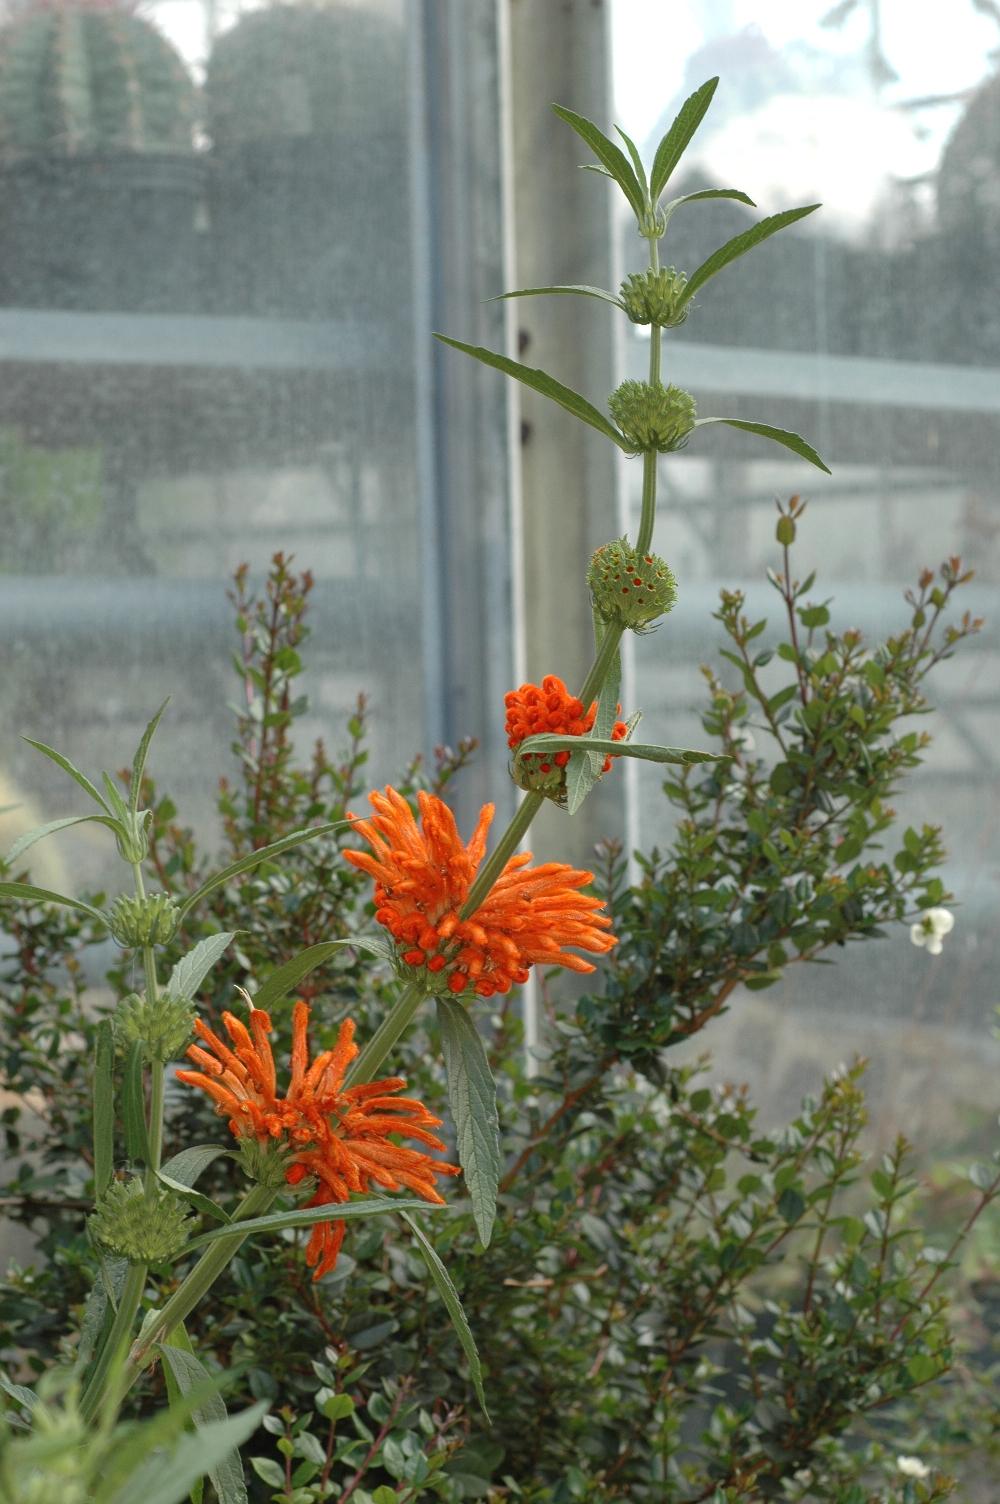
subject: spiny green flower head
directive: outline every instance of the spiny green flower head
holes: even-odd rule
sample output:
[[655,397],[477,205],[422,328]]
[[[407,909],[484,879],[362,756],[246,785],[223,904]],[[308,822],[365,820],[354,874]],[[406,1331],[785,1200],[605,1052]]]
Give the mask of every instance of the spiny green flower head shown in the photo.
[[122,894],[115,901],[109,917],[109,927],[114,938],[121,947],[135,949],[146,945],[167,944],[173,937],[179,924],[179,912],[175,901],[165,892],[141,898]]
[[638,632],[648,629],[649,624],[671,609],[676,599],[676,582],[671,570],[664,560],[652,554],[640,557],[624,537],[600,547],[593,555],[587,579],[596,612],[607,624],[619,624]]
[[189,1216],[185,1204],[176,1197],[158,1188],[147,1191],[139,1177],[125,1182],[113,1181],[90,1218],[90,1228],[94,1237],[104,1248],[134,1263],[166,1263],[180,1250],[195,1225],[195,1219]]
[[687,277],[670,267],[629,276],[621,283],[620,296],[629,320],[638,325],[651,325],[657,328],[677,327],[686,320],[691,305],[687,303],[678,308],[678,304],[687,285]]
[[686,392],[674,386],[627,380],[608,398],[612,418],[635,453],[653,452],[667,453],[683,448],[695,425],[696,407],[694,399]]
[[121,1000],[115,1010],[112,1020],[116,1038],[126,1050],[134,1041],[142,1042],[145,1062],[176,1060],[181,1056],[191,1038],[195,1017],[195,1008],[190,999],[163,995],[151,1004],[143,995],[132,993]]

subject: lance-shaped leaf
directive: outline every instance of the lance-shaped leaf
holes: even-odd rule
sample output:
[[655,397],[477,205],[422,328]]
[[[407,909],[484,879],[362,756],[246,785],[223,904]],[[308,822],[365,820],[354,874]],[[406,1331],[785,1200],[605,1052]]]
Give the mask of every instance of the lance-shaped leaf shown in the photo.
[[688,146],[710,105],[719,82],[718,76],[708,80],[685,101],[672,124],[660,142],[654,157],[650,178],[650,194],[654,206]]
[[531,368],[482,347],[472,346],[439,334],[434,334],[437,339],[520,381],[534,390],[556,402],[566,410],[609,438],[627,453],[632,452],[628,442],[608,418],[582,396],[539,369]]
[[111,813],[107,804],[93,784],[64,756],[52,748],[31,738],[24,737],[27,742],[52,760],[76,782],[107,814]]
[[184,901],[179,910],[181,919],[210,892],[237,876],[250,871],[305,842],[351,826],[351,821],[338,821],[301,829],[264,848],[259,849],[236,861],[212,876]]
[[[164,1362],[163,1370],[170,1407],[175,1410],[185,1405],[184,1395],[169,1362]],[[194,1349],[184,1323],[181,1321],[166,1340],[166,1345],[181,1349],[185,1352],[194,1355]],[[192,1487],[189,1494],[190,1504],[202,1504],[204,1489],[204,1478],[200,1478]],[[185,1430],[194,1432],[195,1426],[190,1413],[185,1422]]]
[[695,428],[712,424],[721,424],[759,435],[780,444],[804,458],[827,474],[832,473],[812,446],[793,431],[788,431],[766,424],[742,420],[711,417],[696,420]]
[[[180,1408],[164,1412],[164,1422],[158,1416],[137,1429],[132,1445],[144,1455],[155,1452],[113,1492],[103,1489],[95,1496],[94,1504],[179,1504],[198,1479],[211,1472],[255,1432],[268,1408],[267,1401],[261,1401],[227,1420],[206,1425],[192,1435],[186,1435],[166,1454],[161,1450],[174,1432],[184,1426],[184,1412]],[[188,1399],[196,1404],[201,1397],[195,1394]]]
[[684,307],[704,284],[725,267],[777,232],[812,213],[822,205],[817,203],[783,212],[767,217],[754,226],[727,242],[715,252],[692,274],[677,303],[678,308]]
[[216,1159],[230,1153],[226,1147],[215,1145],[197,1145],[182,1151],[162,1166],[162,1173],[168,1174],[173,1180],[185,1188],[193,1187],[204,1170]]
[[[702,751],[667,747],[606,739],[587,738],[588,747],[603,755],[626,756],[659,763],[688,764],[730,760],[726,756]],[[580,746],[580,738],[552,733],[543,733],[526,738],[520,745],[515,756],[516,761],[527,754],[552,753],[565,750],[576,751]]]
[[[168,1383],[171,1405],[176,1406],[181,1398],[191,1395],[204,1387],[210,1376],[191,1349],[190,1342],[182,1325],[173,1333],[175,1341],[158,1345]],[[238,1450],[234,1449],[207,1471],[218,1496],[219,1504],[247,1504],[247,1492]],[[211,1389],[205,1398],[189,1412],[197,1432],[209,1425],[226,1421],[228,1417],[226,1407],[217,1389]]]
[[634,142],[621,127],[616,125],[615,128],[620,137],[625,141],[639,187],[641,191],[644,206],[649,203],[649,187],[645,171],[638,148]]
[[482,1244],[488,1247],[492,1234],[500,1167],[499,1126],[496,1105],[496,1089],[483,1042],[466,1008],[450,998],[437,997],[437,1015],[448,1082],[449,1103],[455,1124],[458,1153],[472,1204],[473,1214]]
[[198,989],[208,972],[219,960],[238,932],[221,932],[201,940],[174,966],[164,992],[164,997],[193,999]]
[[157,1178],[169,1189],[179,1196],[197,1211],[227,1225],[231,1225],[232,1219],[217,1203],[161,1169],[157,1174]]
[[114,1043],[110,1020],[104,1020],[98,1026],[96,1043],[93,1094],[93,1157],[95,1192],[95,1201],[104,1196],[113,1175],[114,1133],[114,1103],[113,1080]]
[[[120,823],[109,816],[87,815],[80,817],[64,817],[39,826],[24,834],[15,841],[4,859],[5,865],[12,866],[22,854],[37,842],[52,833],[84,823],[100,823],[112,829],[116,835],[124,834],[124,830]],[[67,903],[71,900],[61,900]]]
[[564,121],[589,145],[604,169],[620,186],[639,221],[643,220],[647,207],[646,199],[632,166],[619,148],[591,121],[569,109],[553,104],[552,109]]
[[124,1071],[122,1091],[122,1118],[127,1152],[130,1159],[148,1165],[150,1158],[143,1092],[142,1054],[143,1050],[142,1042],[137,1040],[130,1047]]
[[750,207],[755,208],[756,204],[750,197],[740,190],[728,189],[708,189],[684,195],[666,204],[661,211],[665,226],[675,210],[684,204],[705,199],[726,199],[735,200],[745,204]]
[[128,1269],[128,1260],[102,1254],[100,1275],[96,1279],[86,1299],[74,1366],[80,1376],[86,1372],[100,1340],[102,1347],[109,1335]]
[[395,1214],[405,1211],[426,1211],[426,1202],[405,1198],[372,1197],[342,1204],[298,1209],[235,1222],[202,1234],[184,1244],[184,1254],[224,1237],[238,1235],[241,1239],[252,1234],[312,1226],[317,1223]]
[[582,285],[562,285],[523,289],[509,292],[488,300],[493,301],[549,294],[571,294],[588,296],[611,303],[622,310],[626,307],[623,301],[613,293],[593,286]]
[[159,722],[169,703],[170,697],[168,696],[147,726],[135,755],[129,789],[129,806],[133,815],[137,812],[145,766],[150,742]]
[[82,901],[28,884],[15,882],[0,883],[0,897],[6,897],[30,903],[53,903],[73,908],[106,925],[107,921],[104,915],[97,909]]
[[621,654],[617,651],[601,690],[592,736],[577,738],[578,749],[574,750],[566,769],[567,810],[570,815],[575,814],[602,774],[605,756],[585,749],[585,744],[592,739],[604,740],[610,738],[616,721],[621,680]]
[[486,1420],[490,1422],[483,1389],[481,1364],[475,1342],[457,1291],[444,1264],[439,1257],[417,1218],[410,1214],[402,1213],[403,1219],[413,1231],[428,1269],[447,1310],[469,1363],[470,1376]]
[[339,950],[354,947],[365,950],[381,959],[386,959],[386,948],[377,938],[360,935],[323,943],[310,947],[274,972],[253,995],[254,1006],[259,1009],[268,1010],[293,990],[304,977],[328,960]]

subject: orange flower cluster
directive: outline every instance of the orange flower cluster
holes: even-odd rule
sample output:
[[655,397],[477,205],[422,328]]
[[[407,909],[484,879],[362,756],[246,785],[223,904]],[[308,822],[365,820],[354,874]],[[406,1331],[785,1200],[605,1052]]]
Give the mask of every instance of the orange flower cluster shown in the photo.
[[[551,674],[543,679],[541,687],[526,683],[505,696],[507,711],[505,728],[509,746],[513,751],[528,737],[539,734],[550,733],[572,736],[584,736],[592,730],[596,718],[597,704],[596,699],[585,715],[581,700],[569,694],[563,681]],[[569,763],[570,751],[559,751],[550,758],[545,754],[526,754],[542,774],[550,773],[552,764],[561,769]],[[611,740],[622,740],[627,734],[626,724],[618,720],[612,732]],[[611,769],[611,759],[608,755],[602,768],[605,773]]]
[[345,851],[346,859],[375,878],[376,918],[401,946],[403,962],[441,976],[453,993],[462,993],[471,983],[478,994],[487,998],[526,981],[531,964],[558,965],[581,972],[594,971],[593,965],[561,949],[565,944],[602,954],[615,944],[601,901],[577,891],[594,880],[592,874],[553,862],[526,871],[530,852],[513,856],[480,907],[464,920],[460,913],[486,849],[486,835],[495,807],[485,806],[468,847],[462,844],[451,810],[439,799],[423,792],[418,794],[422,830],[405,799],[391,787],[369,796],[376,815],[369,821],[355,820],[355,827],[375,853]]
[[[292,1186],[311,1176],[320,1184],[305,1207],[345,1204],[352,1193],[367,1193],[372,1182],[388,1190],[410,1189],[427,1202],[445,1205],[434,1184],[434,1176],[460,1174],[459,1168],[434,1159],[428,1154],[389,1142],[392,1134],[408,1137],[440,1151],[447,1147],[430,1130],[441,1123],[420,1101],[392,1095],[406,1084],[398,1077],[345,1088],[342,1083],[348,1066],[358,1053],[352,1019],[343,1021],[335,1049],[322,1053],[309,1065],[307,1037],[309,1008],[300,1001],[294,1006],[290,1085],[286,1097],[277,1096],[275,1063],[268,1038],[272,1023],[264,1010],[251,1009],[250,1031],[228,1011],[222,1018],[235,1048],[231,1049],[199,1020],[194,1028],[209,1050],[192,1045],[186,1053],[203,1071],[176,1071],[179,1080],[207,1091],[237,1137],[285,1141],[291,1149],[284,1177]],[[307,1264],[316,1266],[315,1280],[334,1268],[346,1227],[342,1221],[314,1223],[306,1252]]]

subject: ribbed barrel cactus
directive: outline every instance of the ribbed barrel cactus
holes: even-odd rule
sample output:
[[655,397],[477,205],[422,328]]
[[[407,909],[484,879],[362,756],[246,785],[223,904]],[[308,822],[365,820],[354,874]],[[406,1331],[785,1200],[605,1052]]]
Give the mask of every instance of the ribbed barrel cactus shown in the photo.
[[58,3],[32,6],[0,31],[0,148],[8,157],[26,154],[70,155],[116,151],[176,153],[192,151],[192,129],[195,117],[195,88],[179,55],[154,26],[117,4]]
[[247,14],[217,41],[210,58],[206,84],[209,132],[216,148],[224,149],[249,141],[287,137],[380,135],[401,129],[405,47],[404,29],[386,18],[349,7],[278,4]]

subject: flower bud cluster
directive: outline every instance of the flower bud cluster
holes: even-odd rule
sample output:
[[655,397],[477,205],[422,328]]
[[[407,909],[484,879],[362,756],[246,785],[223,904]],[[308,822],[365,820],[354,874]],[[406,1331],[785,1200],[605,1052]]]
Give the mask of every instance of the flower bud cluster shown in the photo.
[[108,922],[113,937],[121,947],[133,949],[149,945],[169,943],[176,932],[179,922],[179,912],[175,901],[166,892],[143,897],[120,895],[113,905]]
[[127,1182],[114,1181],[100,1201],[90,1220],[90,1228],[97,1242],[109,1251],[134,1263],[153,1264],[168,1262],[182,1247],[196,1222],[180,1199],[159,1188],[146,1190],[141,1179],[135,1177]]
[[672,608],[676,599],[676,581],[665,560],[651,554],[640,557],[624,537],[600,547],[593,555],[587,579],[596,613],[606,623],[620,625],[639,632]]
[[678,306],[687,285],[687,277],[670,267],[638,274],[630,274],[621,284],[620,295],[629,319],[637,325],[651,325],[658,328],[677,327],[685,321],[689,310],[688,305]]
[[696,409],[694,398],[676,386],[625,380],[608,399],[611,415],[634,453],[657,452],[666,453],[682,448],[695,425]]
[[180,1058],[191,1039],[195,1018],[194,1004],[188,998],[164,995],[150,1003],[145,996],[133,993],[120,1000],[113,1016],[114,1031],[119,1041],[125,1048],[137,1041],[142,1043],[145,1061],[168,1061]]

